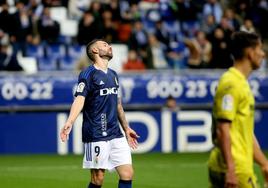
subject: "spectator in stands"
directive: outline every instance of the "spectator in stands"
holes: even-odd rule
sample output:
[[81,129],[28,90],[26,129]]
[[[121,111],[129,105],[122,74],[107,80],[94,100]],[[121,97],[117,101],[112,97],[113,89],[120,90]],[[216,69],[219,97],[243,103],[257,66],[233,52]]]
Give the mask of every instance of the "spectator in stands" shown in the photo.
[[243,24],[241,25],[240,30],[241,31],[249,32],[250,33],[254,33],[255,31],[255,29],[251,20],[249,19],[245,19]]
[[219,24],[223,14],[223,10],[219,2],[217,1],[219,0],[207,0],[207,3],[204,5],[203,10],[203,16],[205,20],[208,15],[213,15],[215,19],[215,22]]
[[102,20],[102,14],[103,10],[102,5],[99,1],[95,0],[93,1],[92,1],[90,5],[89,10],[92,14],[94,17],[95,22],[98,24],[100,24]]
[[254,2],[253,0],[252,6],[248,14],[247,18],[250,18],[252,20],[255,27],[260,33],[262,37],[263,38],[264,38],[268,37],[268,27],[266,26],[267,25],[262,23],[266,23],[266,20],[268,16],[268,10],[264,8],[261,4],[262,1],[260,0],[255,0]]
[[33,35],[33,29],[32,20],[29,15],[25,6],[22,2],[18,2],[16,3],[17,11],[13,16],[14,16],[14,24],[15,30],[12,36],[10,37],[12,38],[13,50],[15,54],[19,51],[21,51],[24,56],[26,55],[26,51],[27,43],[32,43]]
[[124,43],[128,43],[129,39],[130,39],[132,31],[132,26],[130,21],[126,20],[122,20],[121,24],[120,22],[117,29],[117,37],[119,42]]
[[183,69],[187,67],[187,54],[185,53],[186,47],[183,41],[176,39],[177,40],[172,40],[169,44],[169,45],[166,51],[166,55],[169,66],[170,67],[176,70],[181,69]]
[[239,31],[240,27],[240,23],[239,20],[236,15],[233,9],[229,8],[227,8],[224,12],[224,16],[226,20],[234,32],[235,31]]
[[29,0],[29,2],[27,6],[27,8],[29,12],[29,13],[32,17],[32,19],[36,21],[39,20],[39,19],[42,15],[44,7],[40,0]]
[[118,38],[119,42],[128,43],[131,37],[132,33],[132,23],[136,20],[142,19],[141,18],[141,14],[138,8],[138,5],[134,2],[124,1],[120,1],[121,9],[120,7],[121,14],[120,12],[121,17],[121,21],[119,25],[118,26],[118,31],[117,29],[118,34]]
[[159,12],[161,17],[163,21],[172,22],[174,22],[176,19],[176,11],[178,11],[178,8],[174,2],[164,0],[163,2],[162,0],[158,3],[159,5]]
[[250,11],[251,5],[251,0],[236,0],[235,2],[234,0],[233,6],[230,7],[234,8],[235,12],[239,17],[240,20],[243,20],[247,18]]
[[146,59],[146,49],[148,45],[148,37],[147,33],[144,29],[143,27],[143,23],[139,20],[136,20],[134,23],[134,27],[131,34],[129,42],[129,48],[132,49],[136,49],[139,55],[142,57],[144,63],[145,61],[146,63],[145,57]]
[[38,30],[40,37],[42,41],[42,42],[49,43],[58,43],[59,36],[60,32],[60,27],[58,22],[52,19],[50,15],[50,11],[48,7],[45,7],[43,13],[41,17],[38,21]]
[[15,52],[14,54],[10,48],[10,47],[5,39],[1,38],[1,34],[3,38],[3,33],[2,35],[0,30],[0,41],[1,39],[0,48],[0,71],[21,71],[23,70],[21,66],[19,64]]
[[228,42],[230,41],[231,35],[235,30],[235,28],[233,28],[233,27],[226,17],[222,17],[221,20],[220,25],[219,23],[218,28],[221,28],[223,31],[225,36],[225,40]]
[[99,38],[100,36],[100,30],[99,23],[96,22],[94,17],[90,11],[86,11],[81,20],[79,22],[78,31],[77,40],[80,45],[84,45],[95,38]]
[[76,20],[80,20],[86,11],[88,10],[92,0],[69,0],[68,7],[69,13],[71,18]]
[[7,43],[9,42],[8,39],[9,41],[8,34],[4,32],[5,31],[0,28],[0,44]]
[[112,21],[116,23],[118,23],[122,20],[121,15],[120,7],[119,4],[119,0],[111,0],[109,5],[105,8],[112,12]]
[[161,19],[161,17],[159,11],[156,9],[151,9],[147,10],[142,20],[145,28],[148,33],[154,33],[156,28],[155,27],[156,22],[160,21]]
[[167,61],[165,57],[164,50],[165,52],[165,46],[162,45],[157,39],[155,35],[151,34],[150,34],[148,38],[149,40],[149,44],[147,48],[147,52],[146,63],[145,61],[147,69],[166,69],[169,67]]
[[15,29],[14,30],[14,25],[9,23],[13,23],[13,18],[11,14],[9,13],[8,8],[9,10],[9,5],[7,3],[3,3],[1,7],[2,9],[0,13],[0,29],[2,30],[9,35],[12,35],[13,34]]
[[165,26],[164,28],[163,21],[164,20],[160,20],[156,22],[155,25],[155,35],[157,39],[160,42],[167,47],[169,43],[169,33],[167,29],[166,28]]
[[196,6],[196,3],[191,1],[192,0],[177,0],[176,2],[178,11],[177,12],[177,16],[181,24],[182,31],[184,34],[185,35],[189,37],[193,37],[194,35],[200,27],[200,24],[197,19],[199,10],[198,9]]
[[230,53],[228,49],[228,45],[229,45],[224,32],[221,28],[218,28],[214,31],[213,36],[213,37],[211,41],[212,45],[212,57],[210,65],[210,68],[228,68],[232,66],[233,62],[231,58]]
[[117,37],[116,26],[117,26],[113,20],[112,19],[112,12],[109,10],[104,10],[104,12],[102,14],[102,23],[103,25],[100,32],[103,34],[101,34],[101,38],[102,38],[109,43],[113,43],[117,42]]
[[128,70],[145,70],[145,66],[141,59],[138,56],[137,52],[134,50],[129,50],[128,55],[127,63],[126,61],[123,65],[123,70],[127,71]]
[[[197,33],[201,24],[200,30],[204,31],[209,41],[213,43],[213,52],[219,50],[222,52],[224,44],[228,44],[229,38],[232,32],[240,29],[244,31],[252,32],[256,31],[266,35],[267,28],[265,24],[261,24],[268,14],[268,6],[260,0],[236,0],[233,2],[228,2],[220,0],[200,0],[196,1],[186,0],[176,0],[172,1],[162,0],[151,1],[103,0],[24,0],[20,1],[16,1],[17,11],[14,15],[9,13],[9,4],[13,6],[11,2],[1,4],[0,21],[0,28],[9,35],[15,53],[20,49],[25,50],[25,43],[39,44],[40,38],[43,42],[47,43],[64,42],[59,40],[59,23],[51,19],[49,13],[49,8],[43,8],[56,5],[63,5],[69,2],[69,14],[71,18],[80,18],[78,28],[78,33],[76,38],[79,45],[84,45],[94,38],[102,38],[111,43],[118,42],[128,44],[129,48],[137,50],[138,56],[141,57],[147,68],[154,68],[152,58],[152,51],[148,39],[148,33],[154,33],[158,41],[170,67],[177,68],[184,68],[187,63],[187,58],[189,55],[189,64],[192,68],[192,62],[200,62],[197,54],[198,39],[194,38],[188,43],[183,42],[186,36],[197,37],[195,34]],[[217,26],[224,31],[224,40],[219,41],[215,39],[214,32]],[[215,59],[217,55],[213,55],[211,67],[214,67]],[[228,5],[229,7],[225,9],[223,17],[223,10],[221,5]],[[185,48],[185,44],[190,50],[190,55]],[[20,2],[26,2],[25,6]],[[241,27],[240,28],[240,23],[244,23]],[[228,59],[227,64],[231,64]],[[236,13],[240,13],[239,17]],[[219,62],[215,64],[223,64]]]
[[212,51],[212,47],[211,43],[207,40],[205,33],[203,31],[199,31],[194,38],[190,39],[185,39],[185,41],[184,41],[189,50],[190,54],[188,60],[188,66],[191,68],[205,68],[209,67],[210,59],[211,61]]
[[169,111],[176,112],[180,110],[180,109],[177,104],[176,99],[171,95],[169,95],[166,100],[163,110],[167,110]]
[[203,21],[201,24],[202,24],[201,27],[200,31],[201,30],[204,31],[208,36],[213,34],[213,32],[216,28],[217,27],[217,23],[215,21],[215,17],[212,15],[208,15]]
[[130,5],[130,9],[124,12],[123,11],[121,15],[124,20],[133,21],[139,20],[143,17],[142,16],[137,4],[133,3]]

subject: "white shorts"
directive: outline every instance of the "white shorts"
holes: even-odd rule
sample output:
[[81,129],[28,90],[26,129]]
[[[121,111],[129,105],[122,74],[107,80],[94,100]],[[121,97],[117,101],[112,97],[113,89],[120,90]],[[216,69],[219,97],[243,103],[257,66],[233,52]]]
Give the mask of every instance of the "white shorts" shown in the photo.
[[129,146],[125,137],[121,137],[123,138],[116,138],[109,141],[104,141],[94,142],[84,143],[84,149],[83,168],[86,169],[104,169],[113,170],[115,167],[127,164],[132,164],[131,151]]

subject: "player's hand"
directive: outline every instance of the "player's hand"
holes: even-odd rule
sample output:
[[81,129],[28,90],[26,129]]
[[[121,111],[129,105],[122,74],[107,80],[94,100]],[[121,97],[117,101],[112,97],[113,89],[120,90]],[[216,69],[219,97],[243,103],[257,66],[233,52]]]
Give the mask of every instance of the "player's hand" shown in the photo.
[[125,130],[127,140],[129,145],[132,149],[136,149],[138,147],[138,143],[137,140],[139,137],[135,131],[129,127],[126,131]]
[[61,130],[60,135],[60,139],[61,137],[62,142],[64,142],[68,140],[69,136],[70,133],[72,128],[72,124],[70,122],[66,122],[64,126]]
[[225,178],[225,184],[224,188],[237,188],[238,183],[237,178],[235,174],[235,171],[233,170],[227,170]]
[[265,184],[264,183],[264,188],[268,188],[268,162],[267,160],[266,164],[261,167],[263,173]]

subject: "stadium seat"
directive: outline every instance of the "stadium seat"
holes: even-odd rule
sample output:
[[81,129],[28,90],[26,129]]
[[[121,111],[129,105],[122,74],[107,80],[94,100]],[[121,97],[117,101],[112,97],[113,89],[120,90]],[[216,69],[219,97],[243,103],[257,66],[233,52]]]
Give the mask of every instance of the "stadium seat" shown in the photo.
[[64,7],[51,7],[50,10],[51,18],[54,20],[60,22],[58,23],[65,21],[67,18],[67,9]]
[[36,58],[32,57],[24,57],[21,55],[17,55],[17,58],[19,63],[25,72],[28,73],[32,74],[33,73],[37,73],[37,63]]
[[65,20],[61,22],[60,23],[60,34],[64,36],[72,37],[76,37],[78,33],[78,22],[76,20],[72,20],[66,19],[68,20]]
[[44,49],[42,45],[28,45],[26,51],[26,56],[31,57],[39,58],[44,57]]
[[150,22],[146,20],[146,21],[143,22],[144,27],[147,32],[150,33],[155,33],[155,29],[154,24],[153,22]]
[[85,47],[78,45],[72,45],[68,46],[68,55],[73,58],[76,58],[77,59],[81,57],[85,51]]
[[39,58],[37,59],[38,65],[38,69],[41,71],[48,71],[57,70],[57,60],[55,58],[43,57],[44,58]]
[[46,53],[47,53],[46,55],[51,58],[55,58],[55,59],[63,57],[66,55],[66,50],[64,45],[56,44],[50,44],[52,45],[47,45],[45,49],[46,49]]
[[146,14],[146,17],[145,15],[143,20],[142,18],[142,21],[147,32],[150,33],[154,33],[155,31],[155,23],[160,20],[160,16],[158,12],[158,10],[152,9],[150,10],[148,10]]
[[177,35],[176,34],[181,32],[180,24],[179,21],[165,21],[163,22],[163,26],[169,33],[169,34],[173,35]]
[[75,70],[76,62],[77,62],[76,59],[69,56],[66,56],[59,59],[59,69],[62,70],[68,70],[70,71]]

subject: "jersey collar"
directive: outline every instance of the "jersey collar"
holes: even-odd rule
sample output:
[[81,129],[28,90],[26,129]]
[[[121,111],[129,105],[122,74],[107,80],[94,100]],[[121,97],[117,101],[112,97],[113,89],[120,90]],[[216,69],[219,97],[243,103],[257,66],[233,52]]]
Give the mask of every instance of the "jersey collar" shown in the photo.
[[232,67],[229,69],[231,73],[232,73],[236,76],[240,78],[240,79],[247,80],[246,78],[240,71],[233,67]]
[[110,68],[107,68],[107,70],[103,70],[93,65],[92,65],[94,68],[95,69],[102,72],[106,74],[108,73],[108,69]]

